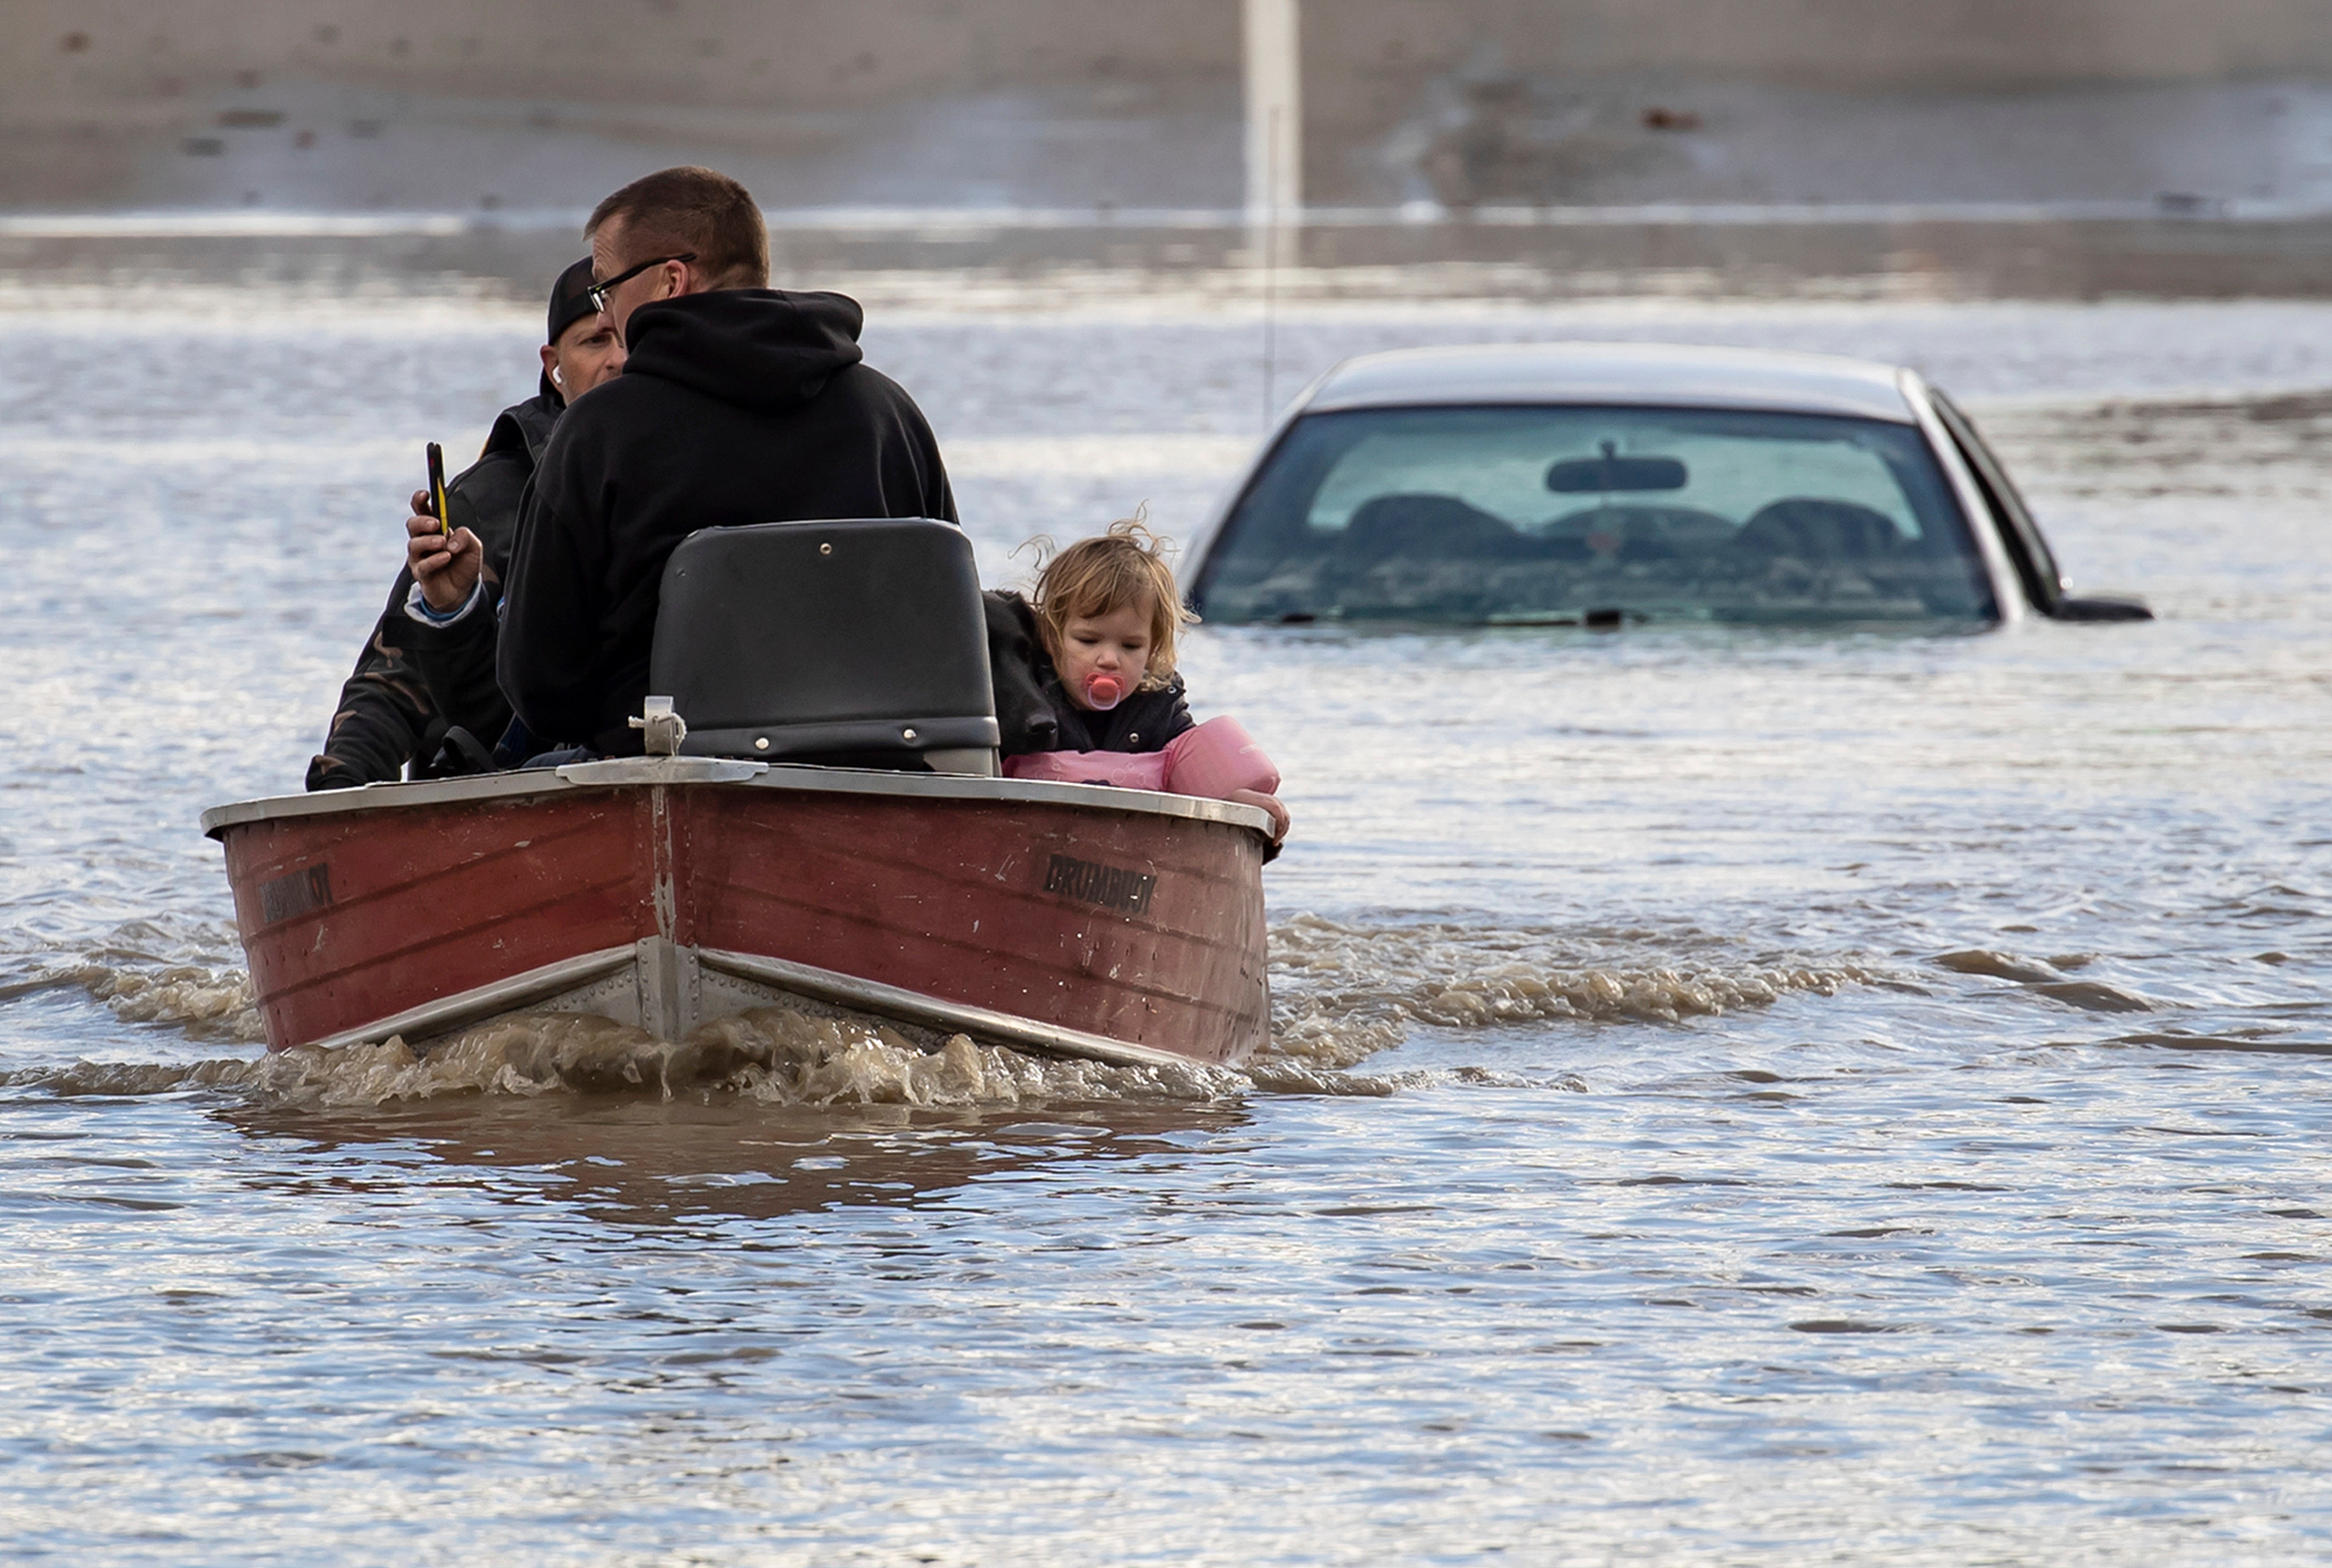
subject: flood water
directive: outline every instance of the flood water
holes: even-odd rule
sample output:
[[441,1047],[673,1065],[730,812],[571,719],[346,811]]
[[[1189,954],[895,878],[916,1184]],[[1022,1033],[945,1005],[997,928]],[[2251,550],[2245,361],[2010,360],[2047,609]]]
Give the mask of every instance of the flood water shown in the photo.
[[[1968,403],[2016,467],[2078,586],[2145,593],[2162,620],[1944,637],[1646,628],[1400,634],[1201,629],[1185,660],[1200,712],[1235,712],[1282,764],[1296,834],[1270,871],[1276,1047],[1247,1074],[1140,1075],[837,1040],[806,1078],[581,1089],[556,1064],[635,1048],[521,1019],[426,1066],[387,1050],[261,1063],[206,805],[294,789],[396,563],[424,440],[462,448],[531,386],[538,313],[460,299],[119,286],[113,294],[0,289],[0,635],[8,680],[0,819],[0,1525],[12,1556],[75,1562],[1040,1563],[2304,1561],[2332,1552],[2332,308],[2304,305],[1588,304],[1546,309],[1343,303],[1276,323],[1279,395],[1348,352],[1426,342],[1612,336],[1818,349],[1915,363]],[[1259,324],[1216,300],[952,311],[940,279],[870,318],[868,352],[930,411],[989,580],[1016,580],[1022,539],[1087,531],[1134,509],[1187,538],[1260,424]]]

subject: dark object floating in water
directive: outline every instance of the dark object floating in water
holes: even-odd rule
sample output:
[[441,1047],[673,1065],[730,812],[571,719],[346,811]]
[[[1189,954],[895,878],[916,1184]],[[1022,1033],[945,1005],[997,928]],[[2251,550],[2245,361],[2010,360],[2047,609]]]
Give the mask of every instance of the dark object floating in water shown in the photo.
[[2060,972],[2050,967],[2024,961],[1991,950],[1964,950],[1941,954],[1932,961],[1937,967],[1956,972],[1981,975],[2020,982],[2046,983],[2057,981],[2063,978]]
[[2154,1010],[2155,1004],[2145,998],[2100,982],[2079,980],[2064,980],[2031,986],[2034,991],[2083,1010],[2100,1012],[2128,1012]]
[[2167,215],[2184,217],[2213,218],[2224,215],[2227,205],[2223,199],[2191,192],[2164,192],[2156,194],[2155,204],[2157,210]]
[[[2320,1040],[2206,1036],[2162,1031],[2118,1037],[2106,1043],[2197,1051],[2301,1055],[2332,1056],[2332,1041]],[[2291,1211],[2284,1217],[2319,1218],[2311,1211]]]
[[1938,967],[1956,972],[1985,976],[2024,984],[2034,992],[2088,1011],[2115,1012],[2153,1010],[2155,1004],[2147,999],[2101,982],[2066,979],[2056,967],[2026,961],[1989,950],[1964,950],[1941,954],[1932,961]]

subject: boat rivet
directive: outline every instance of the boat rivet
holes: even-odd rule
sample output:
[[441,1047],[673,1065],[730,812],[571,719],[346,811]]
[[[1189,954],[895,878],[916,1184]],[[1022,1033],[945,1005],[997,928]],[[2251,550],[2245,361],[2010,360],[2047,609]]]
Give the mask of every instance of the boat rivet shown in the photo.
[[917,738],[917,731],[912,728],[903,728],[902,731],[903,739],[910,742],[914,741]]
[[769,744],[768,737],[760,737],[755,740],[754,746],[757,751],[768,751]]
[[821,555],[830,556],[832,552],[832,545],[828,543],[820,543],[819,551]]

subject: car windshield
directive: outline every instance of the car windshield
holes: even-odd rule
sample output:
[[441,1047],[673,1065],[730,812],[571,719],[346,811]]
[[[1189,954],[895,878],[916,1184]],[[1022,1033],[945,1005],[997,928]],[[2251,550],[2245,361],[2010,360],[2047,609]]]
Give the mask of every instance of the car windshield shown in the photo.
[[1916,427],[1852,416],[1649,407],[1495,406],[1372,409],[1306,415],[1288,431],[1229,517],[1200,568],[1193,598],[1214,621],[1386,619],[1529,624],[1609,621],[1611,617],[1764,622],[1992,620],[1996,607],[1965,522]]

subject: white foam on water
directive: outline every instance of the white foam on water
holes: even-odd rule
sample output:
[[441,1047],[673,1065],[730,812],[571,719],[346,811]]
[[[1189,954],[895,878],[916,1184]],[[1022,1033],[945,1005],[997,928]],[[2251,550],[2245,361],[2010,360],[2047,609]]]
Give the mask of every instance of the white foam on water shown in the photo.
[[237,970],[213,970],[199,965],[172,965],[154,971],[109,970],[94,966],[88,981],[90,991],[123,1021],[177,1025],[196,1037],[256,1043],[265,1039],[264,1026],[252,996],[248,974]]
[[[779,1105],[989,1105],[1157,1098],[1201,1101],[1249,1092],[1388,1095],[1418,1080],[1415,1074],[1356,1075],[1347,1069],[1406,1040],[1415,1025],[1460,1030],[1546,1023],[1679,1022],[1771,1005],[1789,994],[1829,995],[1872,976],[1855,965],[1624,964],[1596,958],[1554,931],[1508,931],[1450,923],[1372,927],[1299,914],[1271,930],[1274,1009],[1270,1046],[1243,1068],[1131,1066],[1037,1056],[953,1036],[932,1051],[889,1028],[779,1006],[715,1020],[676,1045],[595,1015],[526,1012],[506,1015],[416,1050],[399,1039],[328,1050],[299,1048],[249,1060],[135,1065],[85,1062],[16,1075],[5,1081],[65,1094],[156,1094],[187,1089],[232,1089],[280,1104],[342,1107],[470,1094],[726,1094]],[[244,970],[187,962],[107,962],[119,950],[46,972],[34,983],[81,986],[124,1021],[173,1027],[195,1040],[258,1044],[265,1031]]]
[[732,1081],[742,1093],[765,1103],[817,1105],[880,1104],[971,1105],[1154,1098],[1198,1100],[1233,1096],[1247,1086],[1240,1074],[1196,1063],[1174,1066],[1116,1066],[1089,1060],[1043,1058],[976,1043],[962,1034],[951,1035],[936,1052],[922,1051],[894,1030],[770,1007],[714,1022],[701,1031],[691,1047],[711,1053],[727,1050],[753,1058],[737,1070]]
[[1677,1023],[1772,1005],[1792,992],[1827,996],[1873,976],[1856,965],[1620,964],[1582,951],[1576,941],[1550,931],[1505,932],[1449,923],[1384,928],[1349,924],[1303,914],[1273,926],[1270,938],[1275,1001],[1272,1053],[1326,1066],[1345,1067],[1403,1041],[1412,1023],[1459,1029],[1563,1021]]
[[[294,1108],[351,1108],[467,1095],[625,1095],[669,1099],[682,1095],[728,1095],[778,1106],[1004,1106],[1144,1099],[1207,1100],[1235,1096],[1250,1085],[1237,1072],[1205,1066],[1122,1066],[1090,1061],[1043,1059],[953,1036],[930,1052],[889,1028],[776,1006],[715,1021],[679,1044],[660,1040],[635,1028],[587,1013],[514,1013],[416,1049],[401,1038],[332,1048],[300,1047],[245,1058],[153,1063],[81,1062],[5,1075],[0,1083],[66,1095],[146,1095],[199,1090],[234,1092],[262,1103]],[[204,1024],[238,1005],[248,1014],[248,987],[237,977],[133,986],[128,999],[153,1021],[177,1006],[182,1024]]]
[[238,944],[232,926],[165,918],[127,922],[72,958],[59,961],[38,948],[8,955],[18,973],[0,983],[0,1001],[46,990],[81,989],[124,1022],[165,1025],[196,1040],[257,1044],[265,1038],[263,1021],[253,999],[247,972],[226,957]]

